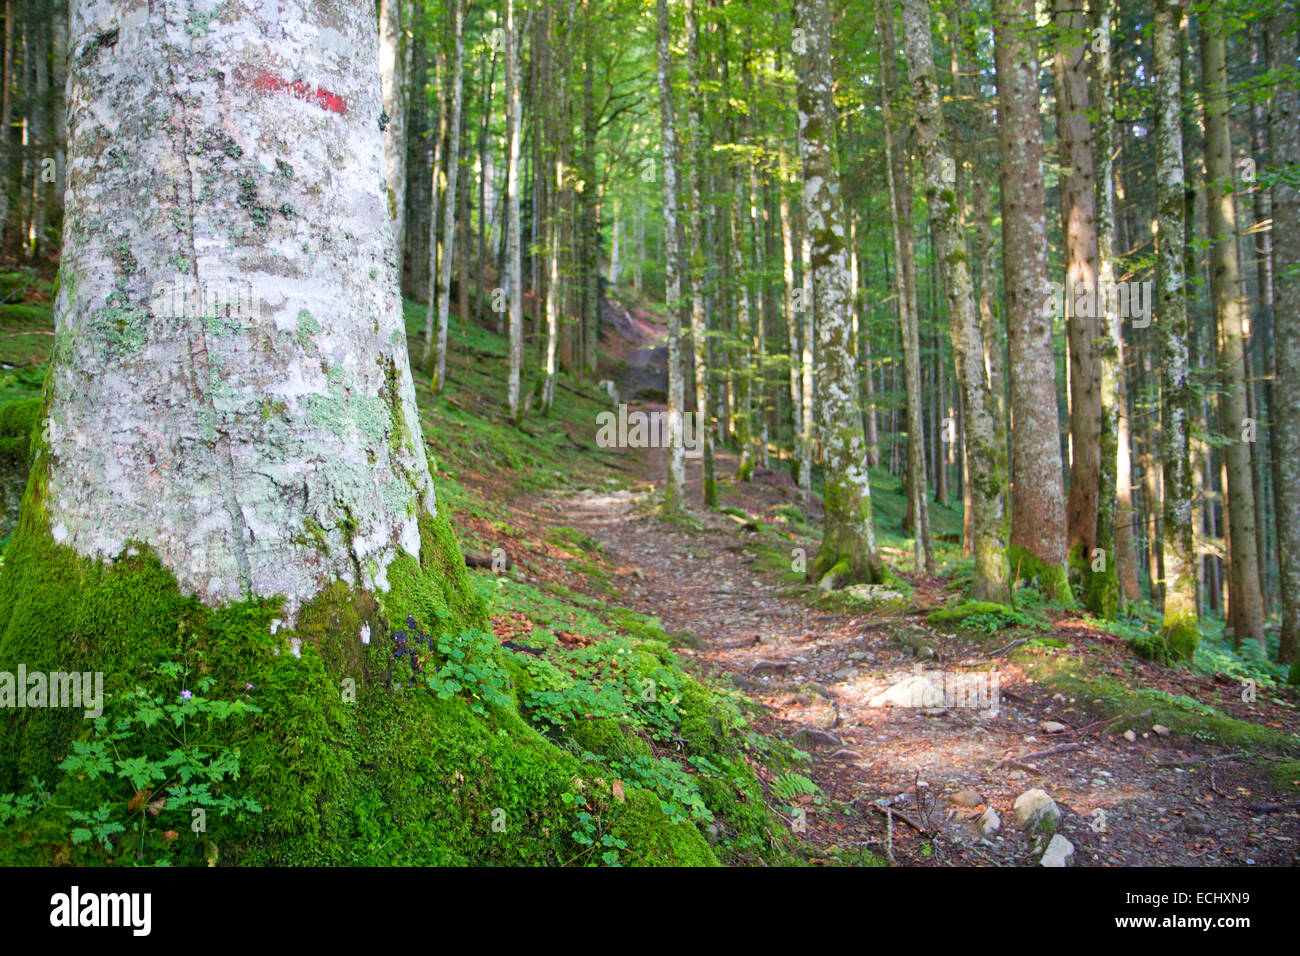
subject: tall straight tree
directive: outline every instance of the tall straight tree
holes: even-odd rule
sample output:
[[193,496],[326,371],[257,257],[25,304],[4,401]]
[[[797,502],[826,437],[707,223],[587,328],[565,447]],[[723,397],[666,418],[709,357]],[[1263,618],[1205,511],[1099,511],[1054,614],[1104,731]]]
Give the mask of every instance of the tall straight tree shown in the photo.
[[385,167],[390,218],[394,234],[398,275],[401,275],[404,243],[407,145],[406,140],[407,84],[406,58],[408,49],[403,14],[404,0],[380,0],[379,21],[379,67],[383,91],[383,114],[379,120],[384,133]]
[[[1123,342],[1117,298],[1105,293],[1096,300],[1096,357],[1099,367],[1099,439],[1098,507],[1095,542],[1102,563],[1099,568],[1089,555],[1086,602],[1091,612],[1103,617],[1112,617],[1121,602],[1120,567],[1131,568],[1133,563],[1131,509],[1119,510],[1119,477],[1122,469],[1127,487],[1129,464],[1128,435],[1119,431],[1124,399]],[[1106,293],[1115,288],[1115,199],[1113,165],[1114,124],[1111,67],[1112,0],[1090,0],[1093,42],[1089,44],[1089,88],[1096,115],[1092,148],[1095,169],[1094,186],[1096,215],[1097,287]]]
[[505,73],[507,176],[505,201],[506,207],[506,296],[509,312],[510,358],[508,392],[509,411],[512,419],[518,421],[521,416],[521,379],[524,356],[523,325],[523,304],[524,294],[522,278],[520,210],[521,162],[521,98],[518,53],[519,42],[517,18],[514,0],[505,0],[505,20],[503,33]]
[[975,566],[972,594],[976,599],[1009,602],[1010,596],[1005,550],[1006,546],[1006,453],[995,432],[996,403],[984,371],[984,351],[957,199],[956,162],[948,145],[933,57],[930,15],[925,0],[903,0],[903,32],[918,142],[935,240],[935,253],[941,265],[957,374],[969,475],[968,485]]
[[907,419],[907,489],[914,542],[914,565],[921,574],[933,571],[933,553],[926,483],[925,433],[919,331],[919,314],[916,289],[912,199],[909,166],[900,143],[896,148],[893,132],[892,98],[896,89],[894,58],[895,54],[893,7],[889,0],[876,0],[876,21],[880,47],[882,82],[881,92],[884,127],[883,135],[886,158],[886,173],[894,254],[897,295],[903,347],[903,366]]
[[1189,366],[1188,343],[1189,330],[1184,257],[1186,201],[1181,112],[1183,90],[1179,58],[1183,12],[1182,0],[1156,0],[1153,24],[1153,63],[1155,86],[1156,185],[1158,222],[1157,243],[1157,274],[1161,417],[1160,454],[1163,470],[1163,558],[1164,632],[1172,652],[1190,658],[1199,639],[1191,461],[1189,445],[1193,391]]
[[1085,40],[1090,38],[1082,5],[1076,0],[1053,0],[1053,21],[1058,35],[1053,58],[1066,290],[1063,300],[1067,334],[1069,370],[1071,461],[1066,514],[1071,566],[1080,571],[1090,593],[1092,568],[1105,569],[1107,561],[1113,566],[1113,555],[1105,550],[1094,558],[1100,508],[1111,509],[1111,501],[1101,502],[1100,493],[1102,406],[1098,341],[1100,337],[1097,293],[1107,291],[1098,287],[1098,259],[1093,137],[1085,59]]
[[687,48],[687,67],[688,85],[687,164],[689,275],[691,294],[691,332],[694,366],[696,433],[701,446],[703,474],[703,494],[705,507],[716,508],[718,504],[718,490],[714,469],[713,429],[710,422],[709,397],[709,324],[705,298],[705,268],[704,233],[701,214],[702,205],[700,184],[704,154],[700,119],[699,60],[699,30],[694,0],[685,0],[684,6]]
[[[456,206],[459,197],[458,188],[462,99],[463,89],[463,60],[464,46],[463,23],[464,7],[463,0],[451,0],[452,8],[454,52],[450,71],[451,99],[446,167],[447,171],[442,213],[443,252],[436,286],[437,314],[438,318],[436,350],[432,380],[433,392],[441,392],[445,385],[446,354],[449,321],[451,272],[455,248]],[[432,321],[435,297],[431,288],[426,324]],[[431,215],[430,220],[432,234],[437,217]],[[436,235],[430,235],[431,250],[437,241]],[[438,183],[433,184],[433,196],[437,197]]]
[[1251,459],[1253,428],[1248,429],[1249,412],[1245,336],[1246,309],[1242,289],[1229,115],[1229,100],[1223,4],[1207,3],[1200,8],[1200,40],[1203,80],[1208,226],[1211,243],[1210,287],[1218,333],[1218,362],[1223,393],[1219,396],[1220,428],[1227,440],[1222,450],[1227,483],[1225,493],[1228,522],[1229,573],[1233,582],[1228,620],[1237,641],[1252,640],[1264,644],[1264,614],[1258,557],[1256,516]]
[[668,438],[668,471],[665,496],[665,511],[671,514],[681,509],[685,496],[685,463],[682,428],[682,416],[685,396],[681,347],[681,281],[678,237],[677,150],[672,84],[671,23],[668,0],[657,0],[657,79],[660,102],[660,132],[665,273],[665,307],[668,319],[668,372],[669,382],[667,410]]
[[[1291,665],[1290,682],[1300,684],[1300,228],[1300,191],[1293,177],[1274,175],[1271,193],[1274,222],[1288,225],[1273,230],[1275,408],[1273,418],[1273,454],[1279,479],[1274,488],[1278,529],[1282,622],[1278,660]],[[1272,171],[1276,173],[1300,168],[1300,96],[1297,92],[1296,53],[1296,17],[1294,5],[1283,3],[1269,23],[1269,67],[1278,79],[1270,105],[1269,134]]]
[[828,0],[795,0],[795,24],[804,37],[804,51],[796,60],[798,71],[798,125],[804,169],[803,205],[810,239],[819,365],[818,371],[825,466],[825,523],[821,547],[806,571],[808,579],[823,588],[841,587],[852,582],[879,582],[884,571],[875,547],[860,402],[852,343],[847,232],[834,147],[836,117],[832,89],[833,77],[830,32],[832,24]]
[[1034,0],[994,0],[997,37],[995,52],[999,113],[998,129],[1002,162],[1002,221],[1004,274],[1009,346],[1012,473],[1012,523],[1008,556],[1014,576],[1037,580],[1044,591],[1056,598],[1069,598],[1065,567],[1067,549],[1052,334],[1052,313],[1043,306],[1048,287],[1046,206],[1042,156],[1043,144],[1039,105]]

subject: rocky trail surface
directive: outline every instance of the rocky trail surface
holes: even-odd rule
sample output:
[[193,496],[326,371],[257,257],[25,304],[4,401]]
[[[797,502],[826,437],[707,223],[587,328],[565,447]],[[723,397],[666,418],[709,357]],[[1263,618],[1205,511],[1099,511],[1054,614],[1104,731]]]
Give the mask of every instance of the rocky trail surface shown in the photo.
[[[786,584],[757,557],[753,524],[735,515],[702,509],[699,460],[688,461],[688,521],[667,521],[657,514],[666,465],[661,449],[615,450],[623,478],[511,501],[512,521],[536,542],[557,525],[577,529],[593,543],[581,561],[602,567],[601,591],[610,602],[657,616],[701,671],[729,682],[757,703],[756,729],[789,742],[812,757],[798,772],[818,788],[777,803],[814,860],[861,848],[904,865],[1035,865],[1040,859],[1077,866],[1188,865],[1293,865],[1300,860],[1300,803],[1270,778],[1268,761],[1294,759],[1172,732],[1143,712],[1107,714],[1085,696],[1069,697],[1034,679],[1014,648],[1033,636],[977,641],[937,630],[926,622],[929,613],[958,599],[940,580],[908,576],[912,599],[856,614],[812,606],[806,589]],[[1069,614],[1055,613],[1046,636],[1090,659],[1099,672],[1130,672],[1136,665],[1124,642]],[[762,469],[744,486],[734,481],[736,460],[720,448],[717,461],[724,502],[757,516],[798,498],[785,476]],[[1238,690],[1189,671],[1174,672],[1141,662],[1139,672],[1155,685],[1225,709]],[[524,571],[592,591],[568,553],[534,547],[520,557]],[[1293,703],[1258,705],[1249,718],[1294,733],[1300,726]],[[649,350],[640,350],[627,365],[639,386],[644,383]]]

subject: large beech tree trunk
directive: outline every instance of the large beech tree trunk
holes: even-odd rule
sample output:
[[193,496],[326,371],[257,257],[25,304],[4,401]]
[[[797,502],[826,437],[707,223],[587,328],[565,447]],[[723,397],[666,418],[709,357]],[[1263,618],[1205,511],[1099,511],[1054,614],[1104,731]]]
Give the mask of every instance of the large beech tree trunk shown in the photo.
[[[260,596],[283,596],[288,614],[334,580],[381,591],[394,556],[420,551],[419,514],[435,511],[434,491],[421,439],[398,294],[395,249],[385,194],[379,77],[362,51],[378,49],[373,9],[359,3],[331,7],[297,2],[245,10],[234,22],[214,18],[201,39],[187,30],[184,5],[125,10],[111,0],[80,0],[73,8],[69,95],[69,173],[67,219],[43,450],[34,465],[45,485],[34,507],[55,541],[85,556],[112,558],[138,543],[149,546],[185,590],[212,604]],[[105,137],[129,152],[128,162],[111,162],[103,152]],[[326,40],[285,27],[303,21],[317,24]],[[102,39],[117,27],[116,44]]]

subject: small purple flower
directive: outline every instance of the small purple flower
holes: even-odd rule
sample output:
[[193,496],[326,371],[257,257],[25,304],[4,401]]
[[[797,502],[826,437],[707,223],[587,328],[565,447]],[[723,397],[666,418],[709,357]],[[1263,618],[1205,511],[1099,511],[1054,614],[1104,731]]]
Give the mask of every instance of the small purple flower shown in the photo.
[[192,692],[189,689],[183,690],[181,696],[182,700],[190,700],[192,696]]
[[246,690],[250,691],[254,689],[254,685],[251,683],[246,683],[245,688],[246,686]]

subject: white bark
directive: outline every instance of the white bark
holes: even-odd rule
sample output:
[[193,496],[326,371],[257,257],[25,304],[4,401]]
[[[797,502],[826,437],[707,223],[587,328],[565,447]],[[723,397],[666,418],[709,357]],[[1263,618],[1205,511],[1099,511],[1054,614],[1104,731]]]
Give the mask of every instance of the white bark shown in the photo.
[[[115,0],[76,0],[71,20],[67,218],[43,454],[35,466],[49,470],[44,505],[54,539],[86,556],[113,558],[134,541],[150,546],[183,587],[209,604],[282,594],[289,614],[333,579],[384,590],[388,563],[401,552],[419,553],[418,513],[436,508],[421,438],[398,293],[391,222],[385,204],[381,87],[375,68],[379,39],[373,9],[364,5],[323,6],[296,0],[215,15],[197,32],[185,4],[169,2],[126,9]],[[116,45],[100,39],[116,27]]]
[[[449,322],[451,269],[454,257],[457,191],[459,171],[461,114],[463,87],[462,71],[464,46],[463,27],[463,5],[461,0],[453,0],[454,55],[451,70],[451,102],[448,134],[446,187],[443,194],[442,223],[443,247],[437,286],[437,305],[438,317],[435,373],[433,377],[434,392],[440,392],[445,385],[446,352]],[[435,305],[432,288],[428,307],[431,313]],[[431,237],[431,249],[437,241]],[[436,196],[437,188],[436,181],[433,188]]]
[[677,183],[677,151],[672,88],[672,64],[670,46],[671,27],[668,0],[657,0],[657,79],[660,101],[660,116],[665,272],[665,307],[668,318],[668,367],[669,382],[667,415],[669,432],[668,445],[669,457],[665,507],[670,512],[679,510],[685,499],[685,463],[682,428],[682,412],[684,404],[684,388],[681,349],[681,319],[680,312],[681,282],[678,243]]
[[406,82],[407,78],[406,61],[407,44],[404,31],[403,0],[380,0],[380,24],[379,67],[383,90],[383,109],[387,117],[384,133],[385,174],[398,275],[400,283],[404,247],[406,167]]
[[520,214],[521,103],[518,58],[518,32],[514,0],[506,0],[504,36],[506,69],[506,110],[507,168],[506,201],[507,235],[506,292],[509,314],[510,360],[508,399],[511,418],[517,421],[521,414],[520,390],[523,361],[523,303]]

